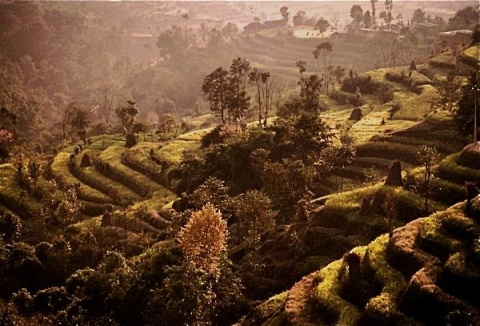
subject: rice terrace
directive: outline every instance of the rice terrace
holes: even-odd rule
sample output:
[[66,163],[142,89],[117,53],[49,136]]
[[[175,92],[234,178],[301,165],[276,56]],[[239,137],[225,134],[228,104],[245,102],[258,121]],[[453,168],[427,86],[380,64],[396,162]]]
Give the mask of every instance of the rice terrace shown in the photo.
[[0,254],[0,325],[221,325],[480,325],[480,89],[480,22],[478,1],[55,1],[0,1]]

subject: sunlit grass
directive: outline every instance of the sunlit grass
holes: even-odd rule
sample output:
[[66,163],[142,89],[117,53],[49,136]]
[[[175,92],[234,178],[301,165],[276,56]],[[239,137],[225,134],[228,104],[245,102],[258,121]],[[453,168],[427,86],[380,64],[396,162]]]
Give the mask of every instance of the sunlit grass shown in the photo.
[[[331,263],[319,271],[317,278],[320,282],[315,289],[314,294],[314,299],[319,306],[330,314],[335,314],[338,318],[335,323],[337,325],[355,325],[358,321],[361,315],[359,309],[349,302],[341,298],[339,294],[341,284],[339,281],[339,274],[342,268],[343,260],[338,260]],[[351,250],[362,257],[365,253],[366,247],[358,247]]]
[[12,164],[8,163],[0,165],[0,203],[4,206],[18,214],[23,213],[31,214],[35,212],[39,212],[42,209],[43,205],[30,196],[26,195],[26,193],[18,184],[15,179],[15,169]]
[[98,203],[111,203],[111,199],[105,194],[83,183],[74,176],[71,173],[68,167],[68,163],[70,159],[70,154],[63,152],[59,152],[56,156],[54,160],[51,165],[52,172],[53,172],[57,181],[64,187],[72,186],[76,184],[80,185],[78,194],[79,198]]
[[422,93],[418,95],[414,93],[395,93],[394,97],[394,101],[401,103],[401,107],[393,116],[394,119],[417,121],[427,116],[427,114],[432,110],[432,104],[438,95],[437,91],[433,86],[429,85],[420,86],[422,90]]
[[116,175],[118,179],[117,180],[137,193],[141,192],[143,194],[152,194],[156,191],[164,191],[167,193],[171,193],[168,189],[158,184],[146,176],[129,168],[122,164],[122,155],[125,149],[124,147],[116,146],[111,146],[101,153],[98,158],[102,161],[110,165],[111,169],[111,173]]

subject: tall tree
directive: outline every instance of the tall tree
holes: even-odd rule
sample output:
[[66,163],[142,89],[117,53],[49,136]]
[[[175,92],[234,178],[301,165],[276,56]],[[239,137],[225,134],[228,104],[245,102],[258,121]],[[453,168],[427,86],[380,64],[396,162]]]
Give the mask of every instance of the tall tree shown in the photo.
[[202,87],[203,92],[207,95],[207,98],[210,103],[210,110],[215,114],[220,115],[223,124],[227,123],[226,122],[226,115],[228,111],[228,101],[227,97],[228,93],[228,88],[229,86],[227,77],[229,72],[221,67],[219,67],[213,72],[205,77]]
[[391,25],[391,23],[393,19],[392,11],[393,7],[393,0],[385,0],[386,15],[385,19],[387,26],[387,31],[390,31]]
[[249,74],[249,78],[251,82],[255,85],[256,91],[256,96],[258,108],[258,120],[260,127],[262,124],[262,119],[264,119],[263,122],[266,123],[268,112],[271,105],[271,87],[269,87],[270,73],[268,72],[263,72],[257,68],[253,68]]
[[419,8],[415,10],[412,16],[411,21],[414,24],[424,23],[426,19],[426,13],[420,8]]
[[323,42],[318,45],[317,46],[313,52],[313,55],[315,59],[317,59],[322,58],[322,59],[324,66],[324,77],[326,93],[328,94],[329,90],[330,78],[329,74],[328,67],[331,63],[331,54],[333,47],[332,43],[327,41],[328,42]]
[[367,10],[364,15],[363,21],[365,28],[371,28],[372,24],[372,20],[371,16],[370,11]]
[[89,123],[88,112],[84,109],[76,107],[73,107],[72,110],[73,110],[72,114],[71,119],[69,122],[72,128],[84,143],[86,143],[87,127],[88,129]]
[[229,110],[229,116],[234,119],[235,122],[242,118],[243,118],[245,112],[248,108],[250,99],[246,91],[246,87],[248,79],[248,74],[250,70],[250,63],[246,59],[242,58],[235,58],[232,62],[230,67],[228,79],[229,79],[229,94],[228,98],[230,105],[228,106]]
[[475,110],[476,112],[476,120],[479,121],[480,115],[480,84],[479,75],[475,73],[472,73],[468,80],[468,83],[461,88],[462,94],[457,106],[453,111],[453,116],[456,128],[462,135],[470,135],[475,133],[474,127],[475,123]]
[[363,18],[363,10],[360,5],[356,5],[356,4],[351,7],[350,13],[351,19],[352,17],[354,21],[357,26],[362,22]]
[[320,93],[322,86],[322,79],[319,78],[318,75],[315,74],[308,77],[301,77],[299,83],[301,88],[300,95],[302,99],[303,103],[303,110],[317,114],[318,114],[321,109],[319,95],[320,97]]
[[371,23],[373,28],[377,27],[376,26],[376,10],[375,3],[379,1],[377,0],[370,0],[372,8],[371,15]]
[[138,114],[138,109],[135,101],[129,100],[128,100],[126,105],[123,106],[116,109],[116,113],[118,118],[119,119],[125,134],[126,134],[130,133],[134,123],[136,119],[136,115]]

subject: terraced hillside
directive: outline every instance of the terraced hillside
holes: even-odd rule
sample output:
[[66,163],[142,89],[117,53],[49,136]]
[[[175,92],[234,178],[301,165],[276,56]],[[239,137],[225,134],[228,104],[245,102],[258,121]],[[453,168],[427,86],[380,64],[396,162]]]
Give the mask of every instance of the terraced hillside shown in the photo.
[[290,290],[273,297],[259,306],[254,317],[242,324],[283,325],[436,325],[444,324],[457,325],[475,324],[480,318],[479,300],[476,294],[480,285],[480,272],[478,268],[478,247],[477,240],[480,235],[480,200],[478,196],[471,204],[461,203],[427,217],[414,220],[394,231],[391,238],[386,234],[379,237],[366,246],[354,248],[340,260],[335,261],[324,268],[307,276],[293,286]]
[[[335,66],[340,65],[346,67],[350,67],[359,72],[364,72],[373,69],[380,63],[382,56],[377,34],[366,34],[344,35],[322,39],[297,38],[286,34],[275,29],[271,29],[252,34],[243,35],[237,38],[231,46],[232,52],[238,56],[247,58],[255,66],[269,71],[273,74],[281,76],[283,80],[288,81],[294,84],[298,76],[298,69],[294,64],[301,60],[307,62],[307,72],[317,73],[321,64],[318,60],[315,60],[312,53],[316,46],[325,41],[331,42],[333,47],[331,64]],[[430,50],[426,47],[421,46],[416,49],[415,57],[420,58],[428,57]]]
[[26,180],[30,180],[27,174],[21,179],[19,175],[28,173],[27,165],[40,162],[26,160],[21,171],[19,163],[0,165],[0,209],[18,215],[21,219],[27,232],[42,220],[55,215],[56,205],[64,200],[68,189],[74,188],[80,204],[80,221],[87,221],[108,211],[127,208],[127,215],[137,219],[147,231],[157,233],[166,227],[161,220],[152,220],[149,212],[163,212],[177,198],[171,190],[172,186],[168,173],[173,166],[180,163],[184,152],[197,147],[201,132],[191,132],[173,140],[157,142],[140,142],[134,147],[127,149],[123,137],[118,135],[94,137],[86,147],[81,145],[67,147],[55,155],[50,163],[42,162],[44,171],[39,177],[34,189]]

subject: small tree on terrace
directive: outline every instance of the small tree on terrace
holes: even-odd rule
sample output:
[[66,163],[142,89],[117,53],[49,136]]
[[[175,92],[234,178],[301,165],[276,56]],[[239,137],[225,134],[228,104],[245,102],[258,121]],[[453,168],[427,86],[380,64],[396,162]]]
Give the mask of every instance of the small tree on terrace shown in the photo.
[[127,142],[126,146],[129,147],[133,146],[136,142],[133,129],[134,124],[136,120],[136,116],[139,111],[135,101],[128,100],[126,105],[123,106],[116,109],[116,113],[118,118],[119,119],[124,131],[124,133],[126,136]]
[[437,150],[434,146],[422,145],[416,155],[418,162],[423,165],[425,169],[424,174],[424,183],[425,191],[424,189],[425,202],[425,206],[424,208],[427,213],[429,209],[428,203],[429,197],[429,186],[431,175],[431,170],[432,166],[436,164],[439,158],[439,154]]
[[88,112],[85,110],[80,108],[74,107],[73,106],[71,115],[71,119],[69,122],[72,128],[75,132],[81,139],[85,144],[86,142],[86,137],[87,133],[86,131],[89,125]]
[[119,119],[125,134],[128,134],[132,132],[132,129],[134,124],[136,120],[136,115],[139,113],[138,108],[135,101],[129,100],[128,100],[126,105],[120,107],[116,109],[116,113],[118,118]]

